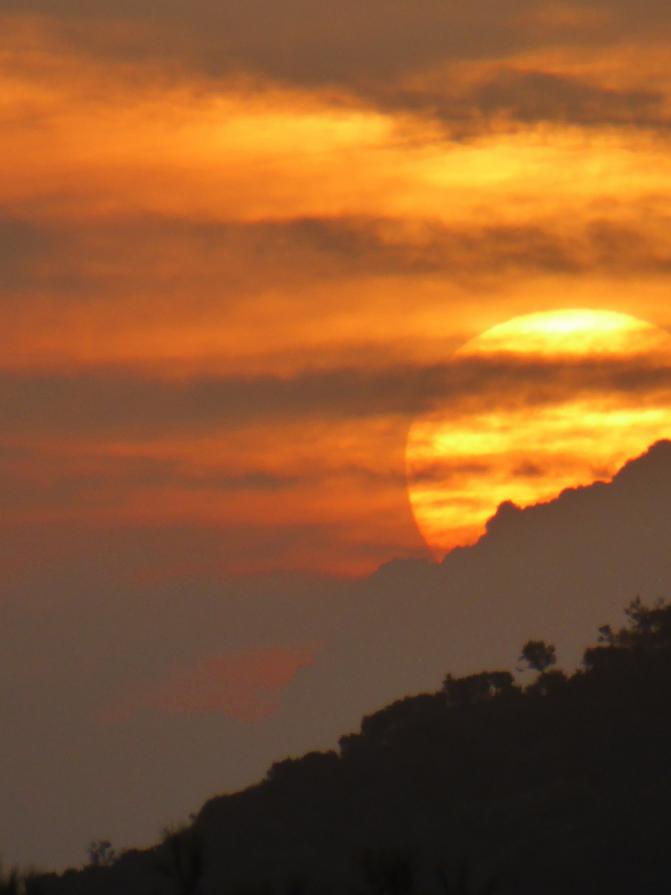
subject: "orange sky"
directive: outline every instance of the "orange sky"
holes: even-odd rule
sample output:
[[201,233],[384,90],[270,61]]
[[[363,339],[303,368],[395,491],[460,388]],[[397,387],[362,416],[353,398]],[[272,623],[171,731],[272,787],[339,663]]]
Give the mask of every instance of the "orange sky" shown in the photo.
[[[668,324],[670,156],[667,135],[670,79],[659,34],[627,30],[627,5],[523,4],[514,16],[487,9],[500,31],[481,46],[468,13],[449,8],[467,43],[441,52],[427,37],[432,5],[398,12],[406,26],[425,36],[426,49],[395,58],[397,35],[384,32],[369,59],[351,36],[350,64],[330,55],[334,22],[316,14],[290,35],[293,64],[262,41],[244,43],[250,24],[242,13],[235,23],[249,58],[211,60],[206,26],[223,27],[209,4],[200,3],[203,30],[180,31],[180,13],[169,3],[161,21],[101,4],[87,17],[65,3],[56,15],[36,1],[3,17],[1,165],[12,174],[0,183],[4,238],[0,340],[2,388],[15,394],[3,436],[15,494],[8,510],[19,519],[160,525],[162,520],[296,528],[296,538],[273,563],[346,572],[369,570],[391,553],[421,551],[403,489],[403,447],[408,425],[424,404],[424,384],[460,343],[517,314],[568,306],[607,308]],[[325,525],[328,543],[302,551],[300,530],[304,525]],[[309,46],[316,37],[325,40],[324,72]],[[375,19],[347,6],[364,35]]]

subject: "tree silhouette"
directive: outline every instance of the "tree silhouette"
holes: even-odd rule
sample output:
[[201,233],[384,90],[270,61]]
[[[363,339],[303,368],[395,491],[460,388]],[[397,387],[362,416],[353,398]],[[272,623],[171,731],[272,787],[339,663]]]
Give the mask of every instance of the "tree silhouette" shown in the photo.
[[182,828],[165,830],[163,841],[156,852],[157,865],[161,873],[173,881],[177,895],[191,895],[196,892],[203,873],[203,851],[201,838],[199,833],[194,826],[186,826]]
[[549,668],[556,663],[556,653],[554,645],[549,644],[542,640],[530,640],[525,643],[522,649],[519,661],[526,663],[526,667],[537,671],[543,674]]
[[94,840],[88,845],[87,850],[88,862],[90,866],[96,867],[109,866],[113,864],[117,858],[117,854],[110,841],[106,839]]
[[553,669],[539,674],[538,678],[530,685],[526,689],[527,693],[545,697],[553,695],[559,692],[565,685],[568,679],[563,671],[557,669]]
[[658,600],[653,606],[646,606],[639,596],[624,609],[628,624],[616,632],[610,625],[604,625],[599,628],[599,643],[607,646],[625,649],[640,649],[657,650],[671,647],[671,604],[665,604],[662,600]]
[[462,706],[471,705],[489,700],[503,695],[512,693],[514,689],[514,681],[511,673],[506,671],[496,671],[492,672],[483,672],[456,679],[448,673],[443,682],[443,688],[448,704],[452,706]]

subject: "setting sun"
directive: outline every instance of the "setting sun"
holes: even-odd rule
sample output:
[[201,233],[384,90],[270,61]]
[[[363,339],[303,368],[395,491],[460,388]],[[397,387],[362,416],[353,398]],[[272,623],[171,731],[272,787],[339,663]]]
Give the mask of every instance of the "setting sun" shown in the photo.
[[[467,343],[454,356],[454,370],[478,363],[491,373],[467,403],[438,406],[414,422],[409,433],[406,454],[409,495],[416,521],[427,543],[438,556],[455,546],[475,541],[484,531],[485,524],[504,500],[524,506],[552,499],[565,489],[608,478],[628,459],[641,453],[649,444],[671,434],[671,391],[652,374],[668,364],[671,345],[666,332],[626,314],[594,310],[562,310],[523,316],[494,327]],[[632,389],[633,365],[642,382]],[[631,374],[623,381],[621,371],[624,361]]]

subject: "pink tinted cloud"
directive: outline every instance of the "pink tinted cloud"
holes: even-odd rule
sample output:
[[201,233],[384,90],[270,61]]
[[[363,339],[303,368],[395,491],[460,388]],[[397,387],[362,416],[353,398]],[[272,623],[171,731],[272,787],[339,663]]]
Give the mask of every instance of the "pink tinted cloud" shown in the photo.
[[269,717],[277,710],[282,691],[294,678],[298,671],[314,662],[317,650],[313,647],[262,647],[248,650],[233,650],[223,655],[203,658],[190,667],[180,669],[164,681],[121,699],[99,712],[96,720],[104,725],[125,723],[138,713],[147,710],[170,714],[222,714],[233,719],[250,723]]

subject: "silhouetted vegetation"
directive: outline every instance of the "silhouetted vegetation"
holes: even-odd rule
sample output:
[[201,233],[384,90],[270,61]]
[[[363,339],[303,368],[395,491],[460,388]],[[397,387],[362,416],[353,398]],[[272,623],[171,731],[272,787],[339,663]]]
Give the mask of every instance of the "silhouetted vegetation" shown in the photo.
[[359,732],[342,737],[339,752],[314,752],[273,764],[264,781],[244,791],[211,800],[189,826],[168,832],[154,849],[116,854],[107,840],[91,843],[87,868],[23,880],[14,872],[2,876],[0,895],[52,895],[122,893],[145,895],[328,895],[513,895],[656,893],[671,891],[671,762],[671,606],[661,603],[649,607],[637,599],[627,607],[623,628],[601,627],[597,644],[586,650],[581,668],[569,675],[556,668],[555,647],[537,639],[523,645],[520,660],[537,676],[523,688],[508,671],[488,671],[462,677],[446,676],[440,691],[404,698],[363,718]]
[[177,895],[191,895],[196,892],[204,871],[202,842],[199,829],[194,826],[186,826],[174,830],[166,829],[161,846],[155,852],[156,865],[172,884],[172,891]]
[[527,667],[544,674],[550,666],[556,664],[556,654],[555,647],[541,640],[529,640],[522,649],[520,660],[525,663]]
[[94,840],[89,845],[87,851],[89,866],[110,866],[115,862],[117,855],[115,850],[109,840]]
[[3,871],[0,867],[0,895],[19,895],[22,883],[20,875],[17,869],[13,868],[7,871]]

